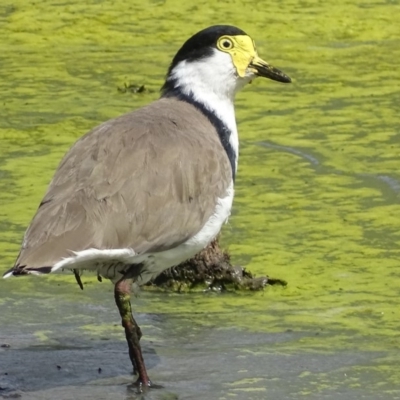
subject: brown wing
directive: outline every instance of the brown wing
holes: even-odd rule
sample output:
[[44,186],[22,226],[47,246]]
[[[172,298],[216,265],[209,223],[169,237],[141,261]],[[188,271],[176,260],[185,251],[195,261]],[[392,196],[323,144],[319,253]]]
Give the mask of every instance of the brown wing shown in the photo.
[[90,248],[107,249],[131,247],[138,253],[159,251],[173,248],[198,232],[212,214],[218,197],[223,197],[232,179],[230,165],[214,127],[197,109],[187,103],[171,99],[161,99],[146,107],[102,124],[77,141],[63,159],[56,172],[44,198],[25,235],[21,251],[14,268],[18,269],[51,266],[64,257],[71,256],[71,251],[78,251]]

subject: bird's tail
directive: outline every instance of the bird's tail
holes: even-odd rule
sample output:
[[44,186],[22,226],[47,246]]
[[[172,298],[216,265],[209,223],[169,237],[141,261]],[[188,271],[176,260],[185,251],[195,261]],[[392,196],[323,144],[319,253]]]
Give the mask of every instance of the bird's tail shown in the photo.
[[19,276],[31,274],[34,275],[38,275],[47,274],[51,272],[52,268],[51,266],[45,266],[37,268],[30,268],[26,266],[17,265],[6,271],[3,275],[3,279],[6,279],[12,276]]

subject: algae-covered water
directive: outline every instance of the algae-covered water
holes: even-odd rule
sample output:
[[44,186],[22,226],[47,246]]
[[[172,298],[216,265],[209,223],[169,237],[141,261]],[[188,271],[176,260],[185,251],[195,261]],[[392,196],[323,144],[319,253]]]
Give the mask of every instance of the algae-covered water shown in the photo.
[[[133,304],[144,333],[143,348],[151,379],[164,387],[139,396],[131,386],[130,363],[110,284],[85,277],[85,290],[81,292],[71,276],[0,280],[0,346],[0,396],[27,399],[339,399],[400,399],[400,250],[400,82],[398,67],[400,60],[399,1],[339,1],[332,3],[315,1],[199,1],[195,3],[176,1],[97,0],[83,2],[38,0],[33,3],[17,0],[0,5],[0,273],[12,266],[24,232],[62,155],[76,139],[96,124],[155,100],[170,60],[185,39],[202,28],[219,22],[237,25],[255,38],[260,55],[294,78],[291,86],[259,79],[237,96],[237,119],[242,142],[233,215],[223,231],[223,244],[228,247],[234,262],[246,265],[253,273],[285,279],[288,287],[271,287],[259,293],[168,293],[145,290]],[[148,88],[144,93],[123,93],[116,89],[130,83]]]

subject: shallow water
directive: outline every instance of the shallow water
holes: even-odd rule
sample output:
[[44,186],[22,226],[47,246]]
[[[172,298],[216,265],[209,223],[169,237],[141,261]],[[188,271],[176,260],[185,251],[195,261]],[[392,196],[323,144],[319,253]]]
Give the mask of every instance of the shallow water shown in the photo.
[[[39,0],[33,5],[18,0],[0,9],[0,88],[2,95],[0,126],[0,271],[5,271],[14,261],[22,236],[62,155],[77,138],[100,122],[155,100],[169,61],[184,39],[199,29],[215,23],[232,23],[254,36],[261,56],[294,77],[292,85],[258,80],[244,90],[237,98],[237,117],[242,143],[233,216],[223,232],[223,242],[230,250],[234,262],[247,265],[252,272],[288,280],[287,288],[270,287],[261,293],[208,293],[174,294],[146,291],[135,301],[136,314],[144,332],[143,345],[151,379],[164,387],[141,396],[134,393],[124,337],[113,301],[111,285],[86,278],[85,291],[81,292],[71,277],[59,277],[0,280],[0,344],[9,344],[10,348],[0,347],[0,398],[18,394],[22,399],[204,399],[301,399],[400,399],[399,339],[400,177],[399,85],[400,35],[395,17],[400,11],[399,1],[353,3],[339,0],[335,5],[314,1],[268,2],[197,2],[195,7],[176,1],[96,1],[81,3]],[[145,84],[149,91],[141,94],[120,93],[116,88],[128,83]]]

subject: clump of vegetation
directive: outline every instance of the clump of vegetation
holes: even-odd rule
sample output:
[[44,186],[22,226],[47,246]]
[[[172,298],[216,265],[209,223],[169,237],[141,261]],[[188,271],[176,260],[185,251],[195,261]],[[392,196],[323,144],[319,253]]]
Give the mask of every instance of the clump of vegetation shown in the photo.
[[261,290],[267,285],[277,285],[287,286],[286,282],[282,280],[268,277],[268,276],[257,277],[241,266],[235,266],[231,264],[230,256],[226,250],[222,250],[220,246],[217,238],[193,258],[177,266],[163,272],[147,285],[155,286],[176,291],[183,291],[198,288],[209,290],[221,291],[230,290]]
[[138,85],[133,83],[124,83],[124,86],[122,87],[117,87],[117,90],[122,93],[139,93],[150,92],[150,90],[146,88],[145,84]]

